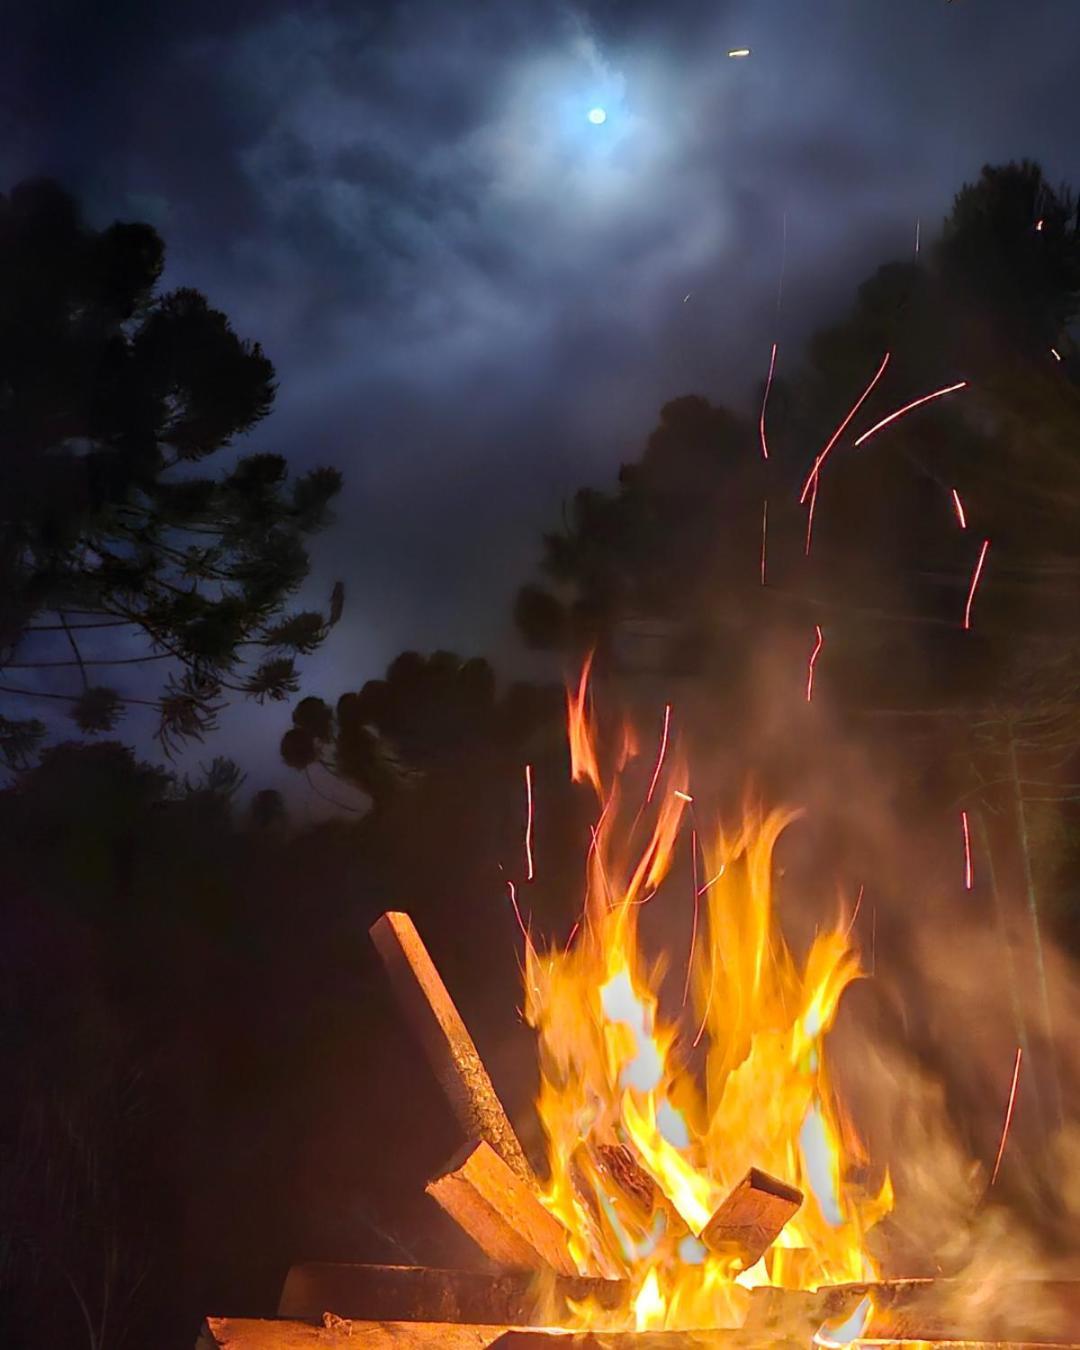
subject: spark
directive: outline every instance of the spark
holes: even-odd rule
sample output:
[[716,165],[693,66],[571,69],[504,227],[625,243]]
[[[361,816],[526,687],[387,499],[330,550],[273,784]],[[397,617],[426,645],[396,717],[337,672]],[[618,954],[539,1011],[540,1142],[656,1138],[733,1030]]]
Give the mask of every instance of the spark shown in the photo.
[[724,864],[719,869],[712,878],[703,884],[698,892],[699,896],[705,893],[717,881],[723,876],[726,869]]
[[963,628],[968,631],[971,627],[970,617],[973,599],[983,568],[989,545],[989,539],[985,539],[982,544],[978,560],[970,583],[965,610]]
[[808,704],[812,699],[812,695],[816,660],[823,646],[823,637],[821,627],[815,624],[816,643],[809,659],[806,697]]
[[695,830],[691,830],[691,837],[693,899],[693,913],[691,939],[681,1007],[685,1007],[688,999],[696,945],[699,917],[699,899],[701,893],[698,888],[697,836]]
[[812,490],[808,513],[805,547],[805,556],[809,556],[811,545],[814,513],[818,488],[818,480],[815,476]]
[[727,54],[729,58],[744,58],[751,55],[751,48],[737,48],[729,50]]
[[683,304],[687,303],[691,297],[692,293],[687,293],[684,297]]
[[535,874],[533,852],[532,846],[533,836],[533,819],[534,815],[532,777],[532,766],[526,763],[525,770],[525,779],[527,802],[527,819],[524,844],[525,848],[527,867],[527,881],[533,881]]
[[849,935],[853,929],[862,905],[865,891],[865,884],[860,884],[857,900],[846,931],[845,936]]
[[652,778],[646,799],[647,803],[651,802],[665,757],[667,747],[671,712],[671,704],[666,704],[665,709],[662,736],[657,759]]
[[837,441],[849,424],[884,372],[892,355],[887,351],[878,370],[858,400],[838,427],[823,450],[816,459],[800,495],[800,504],[805,503],[807,494],[815,480],[826,458]]
[[995,1184],[1006,1145],[1014,1109],[1022,1057],[1022,1047],[1017,1047],[1010,1093],[998,1151],[990,1182],[991,1187]]
[[517,922],[525,939],[526,943],[531,945],[531,939],[524,923],[518,903],[516,893],[516,889],[512,880],[507,879],[506,883],[509,895]]
[[1058,362],[1062,362],[1062,358],[1059,352],[1055,348],[1051,347],[1050,351],[1053,356]]
[[969,381],[964,380],[942,388],[913,401],[888,415],[856,439],[854,445],[858,447],[878,431],[917,407],[967,386]]
[[1035,226],[1035,232],[1042,232],[1044,228],[1044,219],[1040,218],[1037,222]]
[[922,218],[916,217],[915,236],[915,241],[914,250],[917,257],[920,251],[921,219]]
[[773,378],[778,343],[773,342],[768,372],[761,409],[759,423],[759,433],[761,447],[764,459],[768,460],[769,456],[768,452],[765,425],[766,408]]
[[762,533],[760,568],[761,586],[766,585],[766,550],[767,528],[767,517],[768,499],[763,500]]
[[693,796],[679,789],[675,789],[673,795],[677,798],[687,803],[692,803],[694,799]]
[[952,488],[952,495],[953,502],[960,526],[963,530],[967,528],[966,518],[962,502],[956,489]]
[[973,884],[973,875],[969,825],[967,811],[962,809],[961,814],[965,862],[964,871],[964,881],[965,889],[971,891]]

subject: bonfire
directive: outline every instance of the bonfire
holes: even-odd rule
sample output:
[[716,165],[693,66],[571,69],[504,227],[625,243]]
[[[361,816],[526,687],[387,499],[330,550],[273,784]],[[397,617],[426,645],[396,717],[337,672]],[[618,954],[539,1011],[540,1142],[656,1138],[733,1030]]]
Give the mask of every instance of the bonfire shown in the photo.
[[[490,1263],[487,1271],[441,1271],[407,1267],[303,1265],[292,1268],[275,1322],[208,1318],[200,1346],[250,1350],[355,1342],[366,1347],[592,1347],[839,1346],[868,1342],[994,1343],[1001,1327],[954,1326],[956,1299],[944,1299],[934,1280],[882,1279],[871,1236],[894,1202],[888,1171],[874,1167],[830,1076],[827,1041],[846,989],[861,976],[852,912],[841,912],[797,960],[778,926],[773,893],[773,850],[793,813],[748,806],[735,829],[707,828],[697,817],[685,758],[669,741],[668,715],[644,794],[624,790],[639,743],[628,725],[606,763],[591,714],[588,663],[567,698],[572,777],[597,796],[581,911],[565,943],[543,945],[522,919],[512,885],[509,892],[522,929],[523,1016],[536,1033],[540,1079],[536,1108],[546,1149],[543,1161],[528,1159],[456,1008],[408,914],[386,913],[371,931],[395,992],[463,1128],[464,1148],[426,1189]],[[693,861],[693,925],[684,967],[647,957],[639,940],[639,920],[669,875],[678,841],[688,841]],[[1064,1345],[1080,1310],[1074,1286],[1040,1289],[1041,1303],[1054,1298],[1063,1335],[1040,1343]]]

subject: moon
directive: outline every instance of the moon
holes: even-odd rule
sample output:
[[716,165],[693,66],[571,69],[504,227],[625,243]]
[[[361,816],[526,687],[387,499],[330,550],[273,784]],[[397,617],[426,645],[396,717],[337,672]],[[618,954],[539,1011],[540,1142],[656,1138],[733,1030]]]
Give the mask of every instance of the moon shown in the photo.
[[587,115],[589,122],[598,126],[603,124],[607,119],[607,115],[606,110],[602,107],[597,106],[590,109]]

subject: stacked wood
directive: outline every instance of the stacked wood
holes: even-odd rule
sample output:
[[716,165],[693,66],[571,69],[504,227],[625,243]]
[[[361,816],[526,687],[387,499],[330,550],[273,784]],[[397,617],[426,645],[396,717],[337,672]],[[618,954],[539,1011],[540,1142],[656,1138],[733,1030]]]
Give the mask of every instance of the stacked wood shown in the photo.
[[[535,1323],[536,1281],[533,1272],[499,1272],[447,1270],[421,1267],[317,1263],[294,1265],[287,1275],[278,1307],[278,1317],[317,1321],[328,1308],[346,1318],[393,1322],[406,1321],[524,1326]],[[556,1277],[552,1282],[556,1320],[567,1318],[570,1301],[579,1304],[587,1300],[608,1310],[622,1306],[627,1299],[627,1285],[615,1281],[577,1277]]]
[[701,1240],[710,1251],[719,1256],[739,1258],[743,1270],[749,1269],[763,1256],[787,1223],[802,1204],[803,1196],[800,1191],[752,1167],[714,1214],[701,1234]]
[[578,1274],[568,1249],[566,1232],[557,1219],[541,1204],[532,1188],[520,1179],[485,1140],[473,1142],[447,1172],[427,1184],[426,1190],[493,1262],[510,1269],[550,1269],[567,1277]]
[[484,1140],[522,1181],[535,1186],[534,1174],[473,1042],[409,915],[388,911],[373,926],[369,932],[388,973],[395,994],[436,1075],[467,1138]]

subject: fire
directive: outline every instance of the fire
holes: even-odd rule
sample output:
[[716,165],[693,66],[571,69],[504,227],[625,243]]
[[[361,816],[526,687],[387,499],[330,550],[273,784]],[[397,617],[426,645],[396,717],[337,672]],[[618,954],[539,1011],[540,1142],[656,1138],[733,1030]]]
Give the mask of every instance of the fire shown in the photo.
[[[617,1313],[578,1305],[579,1324],[678,1329],[741,1325],[753,1286],[771,1284],[806,1289],[878,1278],[865,1235],[893,1205],[889,1177],[871,1194],[854,1177],[867,1159],[829,1080],[825,1042],[844,991],[861,973],[847,920],[816,936],[804,961],[798,962],[779,931],[773,906],[772,857],[777,840],[793,815],[749,808],[735,833],[694,827],[706,883],[693,894],[702,909],[686,976],[691,998],[682,1009],[683,969],[665,984],[667,961],[647,959],[638,940],[638,916],[669,873],[691,798],[685,758],[665,737],[666,769],[653,783],[647,835],[633,847],[645,808],[623,800],[626,737],[608,782],[588,706],[588,665],[567,704],[574,776],[592,783],[600,808],[588,854],[585,909],[566,948],[525,946],[525,1016],[538,1034],[541,1081],[537,1105],[547,1145],[550,1174],[541,1198],[569,1233],[570,1252],[581,1273],[628,1280],[631,1303]],[[803,1192],[805,1199],[769,1252],[749,1268],[707,1232],[710,1219],[752,1166]]]

